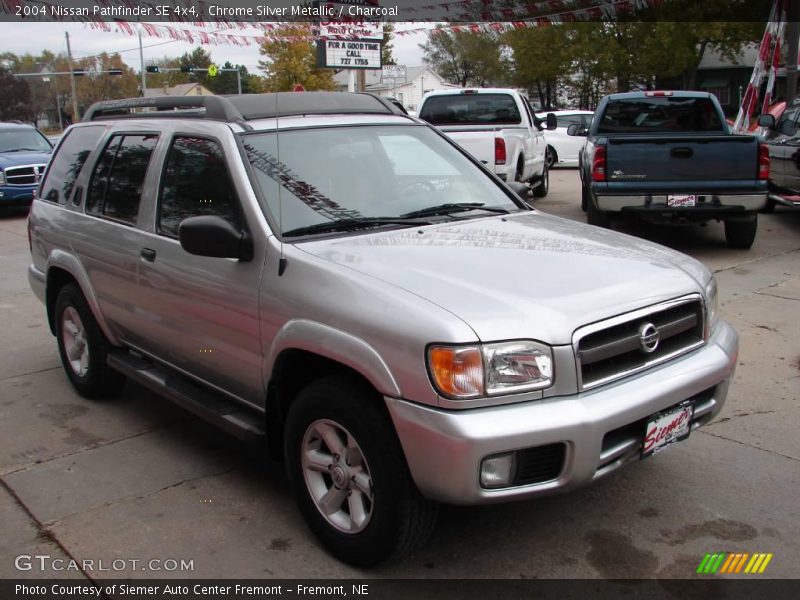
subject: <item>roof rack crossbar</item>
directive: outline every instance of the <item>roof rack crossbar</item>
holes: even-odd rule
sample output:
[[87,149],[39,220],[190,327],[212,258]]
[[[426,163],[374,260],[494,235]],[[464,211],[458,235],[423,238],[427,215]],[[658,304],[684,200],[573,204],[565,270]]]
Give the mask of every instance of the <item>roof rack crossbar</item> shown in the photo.
[[[206,108],[202,118],[233,122],[244,119],[241,114],[227,98],[220,96],[161,96],[163,97],[137,98],[96,102],[90,106],[83,118],[86,122],[114,115],[114,118],[124,118],[134,116],[134,114],[123,112],[141,108],[154,108],[163,110],[197,108]],[[140,113],[142,118],[154,115],[144,113]],[[183,115],[198,117],[197,113]]]

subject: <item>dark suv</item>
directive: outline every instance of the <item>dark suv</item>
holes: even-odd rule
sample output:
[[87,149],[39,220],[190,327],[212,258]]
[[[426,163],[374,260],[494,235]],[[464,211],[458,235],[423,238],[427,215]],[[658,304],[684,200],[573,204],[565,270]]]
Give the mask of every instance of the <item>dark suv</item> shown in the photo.
[[53,148],[45,136],[35,127],[21,123],[0,123],[0,207],[29,205],[33,198],[33,194],[43,174]]

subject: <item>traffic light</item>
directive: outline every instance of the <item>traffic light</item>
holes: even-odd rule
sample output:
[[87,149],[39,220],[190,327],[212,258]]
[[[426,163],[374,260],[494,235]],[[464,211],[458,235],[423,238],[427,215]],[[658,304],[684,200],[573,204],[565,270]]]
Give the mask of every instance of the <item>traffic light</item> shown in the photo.
[[159,73],[160,71],[159,66],[155,65],[147,65],[145,69],[147,73]]
[[192,64],[188,66],[182,66],[180,67],[180,71],[186,73],[193,73],[195,68]]
[[87,73],[82,69],[73,69],[73,76],[76,77],[83,76]]
[[122,69],[116,68],[112,68],[108,70],[108,74],[114,76],[121,76],[123,73]]

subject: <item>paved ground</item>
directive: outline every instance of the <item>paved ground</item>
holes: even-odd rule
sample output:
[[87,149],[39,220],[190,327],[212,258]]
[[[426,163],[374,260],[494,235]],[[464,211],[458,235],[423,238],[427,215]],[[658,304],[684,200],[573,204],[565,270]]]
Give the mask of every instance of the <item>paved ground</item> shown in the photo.
[[[254,457],[252,451],[130,383],[121,397],[107,402],[88,402],[74,394],[61,370],[54,340],[46,326],[42,305],[30,293],[25,274],[29,258],[24,215],[0,217],[0,305],[3,327],[0,345],[0,577],[42,577],[40,570],[16,571],[14,556],[44,554],[56,558],[102,561],[107,569],[116,560],[193,560],[192,577],[678,577],[691,576],[704,553],[715,551],[774,552],[768,573],[775,577],[797,577],[800,548],[800,315],[800,213],[780,209],[773,215],[762,215],[757,243],[751,251],[726,250],[721,225],[666,230],[646,227],[625,228],[626,232],[649,237],[698,257],[715,271],[720,282],[722,316],[735,324],[741,336],[741,357],[731,395],[722,418],[656,459],[631,466],[595,485],[565,496],[501,506],[445,509],[431,545],[405,560],[365,573],[342,565],[321,551],[295,511],[281,468]],[[544,211],[581,221],[577,172],[559,169],[552,174],[551,195],[537,205]],[[93,576],[178,576],[182,573],[149,572],[118,561],[121,572],[93,572]],[[44,576],[83,576],[80,572],[47,570]]]

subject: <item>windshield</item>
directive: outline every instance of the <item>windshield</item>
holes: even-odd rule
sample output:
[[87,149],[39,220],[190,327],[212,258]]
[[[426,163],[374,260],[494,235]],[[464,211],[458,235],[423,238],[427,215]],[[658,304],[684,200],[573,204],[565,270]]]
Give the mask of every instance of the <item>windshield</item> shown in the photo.
[[[447,205],[458,205],[453,211],[434,211],[438,218],[462,218],[488,215],[485,208],[514,212],[520,209],[495,182],[430,128],[417,125],[364,126],[305,129],[282,131],[279,140],[274,132],[244,134],[244,148],[247,159],[253,167],[260,190],[275,221],[280,223],[281,234],[327,223],[373,219],[415,218],[420,210]],[[394,222],[384,226],[411,225]]]
[[708,98],[674,97],[654,97],[650,98],[622,99],[609,101],[598,125],[598,134],[615,133],[641,133],[664,132],[684,133],[697,132],[710,132],[723,133],[723,126],[713,102]]
[[51,148],[50,144],[44,136],[34,129],[24,129],[20,128],[6,131],[0,131],[0,152],[22,151],[26,150],[30,151],[49,152]]
[[449,125],[453,124],[468,125],[515,124],[521,123],[521,116],[513,97],[508,94],[460,94],[432,96],[425,101],[419,117],[435,125]]

